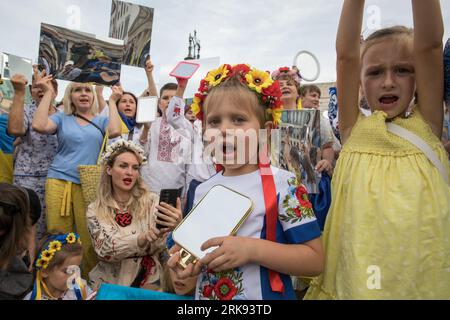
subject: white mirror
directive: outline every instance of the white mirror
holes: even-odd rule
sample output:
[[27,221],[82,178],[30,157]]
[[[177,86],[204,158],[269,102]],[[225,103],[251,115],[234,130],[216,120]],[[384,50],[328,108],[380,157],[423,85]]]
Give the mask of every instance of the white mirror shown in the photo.
[[0,67],[0,72],[3,79],[10,79],[13,75],[17,74],[21,74],[26,78],[29,84],[31,84],[32,80],[33,67],[32,66],[32,60],[14,55],[6,53],[1,54],[2,57]]
[[157,116],[158,98],[154,96],[150,96],[152,97],[142,97],[138,99],[137,111],[136,116],[136,122],[139,123],[147,123],[155,121]]
[[253,209],[253,205],[251,199],[232,190],[221,185],[217,185],[212,188],[199,202],[173,232],[173,238],[176,243],[181,246],[184,250],[193,255],[195,259],[202,259],[207,253],[211,252],[216,248],[210,248],[204,252],[200,249],[202,244],[211,238],[227,236],[235,234]]

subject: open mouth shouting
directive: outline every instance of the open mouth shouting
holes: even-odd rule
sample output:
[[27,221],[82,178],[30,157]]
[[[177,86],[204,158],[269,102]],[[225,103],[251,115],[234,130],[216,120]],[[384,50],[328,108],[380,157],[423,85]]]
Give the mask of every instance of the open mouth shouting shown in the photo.
[[397,95],[383,95],[379,100],[380,105],[384,108],[382,109],[389,109],[395,106],[399,98]]

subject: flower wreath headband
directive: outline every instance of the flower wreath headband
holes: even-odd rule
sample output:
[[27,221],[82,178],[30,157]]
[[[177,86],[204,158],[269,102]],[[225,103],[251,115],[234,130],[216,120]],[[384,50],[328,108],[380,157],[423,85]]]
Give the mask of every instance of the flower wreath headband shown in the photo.
[[302,78],[300,73],[297,67],[294,66],[291,70],[289,67],[282,67],[272,73],[272,77],[274,80],[278,80],[281,76],[287,76],[294,80],[299,87],[300,87]]
[[232,66],[228,64],[223,64],[218,69],[210,71],[207,75],[201,82],[198,91],[195,95],[191,108],[196,117],[203,121],[204,116],[203,107],[205,101],[210,91],[215,87],[225,82],[229,79],[236,76],[241,82],[257,95],[261,106],[265,108],[266,113],[270,115],[273,121],[275,126],[279,124],[281,119],[282,104],[281,99],[282,93],[278,81],[273,80],[268,72],[252,68],[246,64],[240,64]]
[[105,165],[109,162],[118,151],[125,150],[130,150],[134,152],[138,158],[139,161],[141,165],[143,165],[147,163],[147,159],[144,154],[144,150],[139,146],[131,141],[121,139],[118,140],[107,147],[102,157],[101,164]]
[[70,233],[66,234],[49,237],[49,243],[44,247],[40,253],[35,265],[37,269],[46,269],[53,258],[57,252],[61,250],[62,246],[66,244],[72,244],[77,243],[81,245],[81,241],[79,235],[75,233]]

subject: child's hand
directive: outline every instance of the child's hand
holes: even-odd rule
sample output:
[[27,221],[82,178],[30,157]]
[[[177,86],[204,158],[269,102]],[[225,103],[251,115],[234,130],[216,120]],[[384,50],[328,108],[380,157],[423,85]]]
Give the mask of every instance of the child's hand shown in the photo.
[[182,220],[181,204],[180,197],[177,200],[177,207],[175,208],[167,204],[162,202],[161,204],[156,206],[157,211],[155,215],[156,215],[157,219],[156,218],[156,223],[166,227],[160,231],[164,232],[168,232],[174,230]]
[[208,248],[220,246],[212,252],[207,254],[200,262],[205,265],[210,269],[216,272],[224,271],[236,268],[244,265],[250,262],[251,251],[250,240],[249,238],[231,236],[214,238],[207,241],[202,245],[201,250],[207,250]]
[[199,275],[201,271],[203,264],[199,261],[194,264],[192,263],[188,264],[186,270],[181,268],[178,263],[181,257],[180,254],[181,247],[176,244],[169,250],[170,257],[167,263],[168,267],[172,269],[177,275],[177,277],[183,280],[190,277],[195,277]]

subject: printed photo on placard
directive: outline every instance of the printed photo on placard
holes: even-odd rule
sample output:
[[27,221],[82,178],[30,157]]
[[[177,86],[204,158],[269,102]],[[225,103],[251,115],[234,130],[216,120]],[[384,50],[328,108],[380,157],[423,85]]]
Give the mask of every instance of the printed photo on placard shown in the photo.
[[300,179],[307,189],[309,193],[318,193],[318,186],[321,176],[315,169],[316,164],[321,160],[320,139],[320,112],[317,110],[284,110],[282,114],[282,120],[279,126],[279,130],[273,132],[275,135],[272,141],[272,162],[275,166],[293,173]]
[[94,83],[102,85],[110,86],[119,82],[120,78],[123,50],[123,41],[115,39],[105,39],[89,34],[43,23],[41,27],[39,51],[39,65],[40,69],[44,69],[51,74],[57,79],[83,83]]
[[122,64],[132,66],[141,67],[145,67],[145,63],[149,56],[151,40],[154,11],[155,9],[121,1],[113,0],[112,5],[109,36],[112,38],[124,40],[124,45],[123,60]]
[[[10,80],[4,79],[2,78],[0,86],[0,114],[3,113],[9,113],[12,103],[14,95],[14,89]],[[33,102],[32,101],[31,95],[28,87],[27,86],[25,97],[25,102],[24,100],[25,105],[29,105]]]

